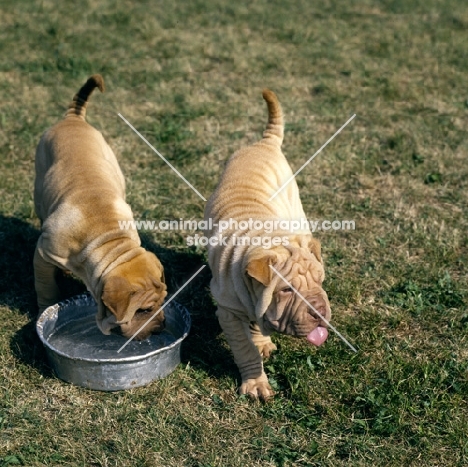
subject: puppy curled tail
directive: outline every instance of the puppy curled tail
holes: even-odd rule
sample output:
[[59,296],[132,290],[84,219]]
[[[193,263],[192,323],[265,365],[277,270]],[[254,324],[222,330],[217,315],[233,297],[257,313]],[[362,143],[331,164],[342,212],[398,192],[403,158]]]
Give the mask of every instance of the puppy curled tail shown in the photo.
[[67,110],[65,117],[74,116],[80,117],[84,120],[86,113],[86,108],[88,99],[91,94],[96,87],[102,92],[104,92],[104,81],[101,75],[97,74],[91,76],[74,97]]
[[281,106],[275,93],[268,89],[264,89],[262,95],[266,102],[267,102],[269,118],[267,127],[263,134],[263,142],[265,142],[279,146],[283,143],[284,128],[283,115]]

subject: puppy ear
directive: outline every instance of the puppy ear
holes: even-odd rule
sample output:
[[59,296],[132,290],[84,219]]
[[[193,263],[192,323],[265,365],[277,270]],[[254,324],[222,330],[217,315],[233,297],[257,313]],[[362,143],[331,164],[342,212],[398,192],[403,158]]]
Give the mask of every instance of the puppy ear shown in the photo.
[[269,266],[272,264],[272,258],[268,256],[264,256],[257,259],[254,259],[249,262],[246,270],[248,275],[256,280],[266,286],[271,282],[273,272]]
[[320,241],[314,238],[311,238],[308,245],[309,249],[315,256],[319,262],[322,262],[321,251],[321,246]]
[[114,315],[117,321],[123,321],[131,299],[134,294],[134,292],[129,281],[124,278],[117,276],[113,276],[106,280],[101,297],[104,304]]

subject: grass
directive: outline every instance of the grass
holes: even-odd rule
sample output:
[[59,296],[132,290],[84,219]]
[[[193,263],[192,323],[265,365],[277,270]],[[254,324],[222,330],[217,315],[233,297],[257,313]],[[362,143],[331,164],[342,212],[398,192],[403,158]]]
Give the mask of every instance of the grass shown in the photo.
[[[278,466],[451,466],[468,464],[468,371],[467,246],[468,172],[467,168],[468,56],[468,9],[462,0],[382,0],[327,1],[317,5],[303,0],[288,2],[258,0],[245,5],[219,0],[211,2],[69,2],[16,2],[5,0],[0,4],[0,200],[1,271],[0,286],[0,466],[182,466],[199,467]],[[255,403],[237,395],[238,373],[214,315],[215,308],[208,292],[209,272],[204,272],[179,298],[192,311],[193,329],[183,348],[182,363],[171,376],[140,389],[106,394],[72,386],[54,378],[34,329],[35,304],[32,257],[40,226],[33,210],[34,151],[42,132],[60,118],[72,96],[91,73],[103,74],[108,91],[92,96],[87,120],[102,131],[118,157],[127,180],[127,196],[136,218],[157,219],[201,218],[205,204],[116,116],[120,111],[206,198],[213,190],[225,160],[238,148],[258,139],[267,121],[261,89],[268,86],[279,94],[287,120],[284,150],[294,170],[298,168],[355,112],[358,117],[297,177],[305,210],[311,219],[354,219],[356,231],[318,232],[326,264],[326,288],[331,298],[334,325],[359,349],[354,355],[335,335],[319,350],[286,336],[273,337],[280,350],[265,365],[278,394],[269,404]],[[144,232],[143,244],[158,254],[166,267],[169,292],[174,293],[206,259],[203,248],[188,248],[181,232]],[[69,284],[68,295],[81,290],[78,284]]]

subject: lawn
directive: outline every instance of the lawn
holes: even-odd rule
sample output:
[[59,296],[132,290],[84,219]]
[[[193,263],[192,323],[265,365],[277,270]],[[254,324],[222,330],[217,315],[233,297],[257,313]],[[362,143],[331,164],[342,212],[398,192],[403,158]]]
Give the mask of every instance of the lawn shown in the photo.
[[[0,466],[284,467],[291,466],[468,466],[468,163],[468,7],[464,0],[363,0],[312,2],[304,0],[235,2],[113,1],[0,1],[0,411]],[[215,306],[209,294],[208,267],[177,297],[192,313],[193,325],[182,351],[182,362],[170,376],[145,387],[112,393],[90,391],[55,378],[33,327],[36,314],[32,259],[40,225],[33,208],[34,152],[42,132],[61,118],[74,94],[92,73],[102,73],[107,92],[92,94],[86,119],[102,132],[119,159],[127,184],[127,198],[137,220],[202,219],[204,203],[117,115],[121,113],[207,198],[214,189],[226,159],[237,149],[259,139],[266,123],[266,106],[260,93],[265,86],[277,92],[287,121],[283,149],[295,172],[355,113],[356,117],[297,177],[305,212],[314,220],[355,220],[355,230],[319,231],[327,276],[324,286],[330,297],[333,324],[359,350],[354,354],[335,334],[319,349],[291,337],[273,336],[279,350],[264,365],[277,394],[266,404],[238,396],[239,376],[215,316]],[[207,260],[203,247],[187,246],[187,231],[147,231],[140,233],[145,247],[157,253],[164,265],[171,295]],[[81,283],[69,282],[65,290],[70,295],[82,290]]]

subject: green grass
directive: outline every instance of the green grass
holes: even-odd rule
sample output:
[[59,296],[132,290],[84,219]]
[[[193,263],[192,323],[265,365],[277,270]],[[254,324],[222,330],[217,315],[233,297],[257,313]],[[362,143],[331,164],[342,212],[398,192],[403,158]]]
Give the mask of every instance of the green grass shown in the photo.
[[[468,84],[468,8],[462,0],[360,0],[324,2],[261,0],[239,5],[225,0],[184,2],[16,2],[4,0],[0,5],[0,240],[0,466],[175,466],[205,467],[272,466],[451,466],[468,464],[468,320],[467,297],[468,197],[467,140]],[[261,88],[270,87],[280,96],[286,119],[284,152],[296,170],[355,112],[357,117],[297,178],[305,210],[310,219],[354,219],[356,231],[318,232],[326,265],[326,289],[331,300],[334,324],[359,350],[354,355],[334,334],[320,350],[283,335],[273,337],[280,350],[265,365],[278,396],[264,405],[237,395],[238,373],[214,315],[215,309],[208,290],[210,272],[204,272],[179,298],[192,312],[193,326],[182,352],[182,363],[173,374],[144,388],[115,393],[92,392],[55,379],[34,330],[35,305],[32,258],[39,225],[33,209],[34,151],[41,134],[61,117],[71,99],[90,74],[99,72],[105,77],[106,93],[92,95],[87,120],[102,131],[116,154],[127,180],[127,197],[137,219],[201,219],[205,204],[117,117],[120,112],[207,198],[214,188],[225,160],[237,149],[258,139],[266,123],[266,107],[261,97]],[[181,232],[142,233],[144,246],[158,254],[166,267],[169,290],[173,294],[207,258],[202,248],[188,248]],[[66,283],[68,295],[82,290],[79,284]]]

